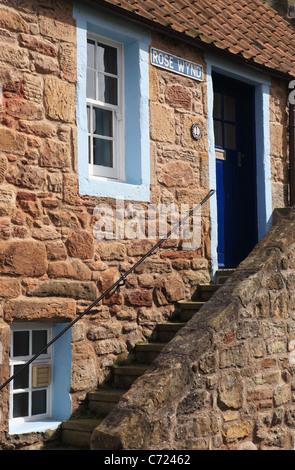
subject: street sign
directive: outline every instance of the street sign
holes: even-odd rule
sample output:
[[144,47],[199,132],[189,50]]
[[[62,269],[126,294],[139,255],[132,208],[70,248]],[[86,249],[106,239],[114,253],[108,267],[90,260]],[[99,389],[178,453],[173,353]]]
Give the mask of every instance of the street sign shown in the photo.
[[151,60],[151,64],[158,67],[168,70],[177,74],[201,81],[203,78],[203,69],[202,65],[197,64],[193,62],[187,60],[170,54],[154,48],[151,48],[150,54]]

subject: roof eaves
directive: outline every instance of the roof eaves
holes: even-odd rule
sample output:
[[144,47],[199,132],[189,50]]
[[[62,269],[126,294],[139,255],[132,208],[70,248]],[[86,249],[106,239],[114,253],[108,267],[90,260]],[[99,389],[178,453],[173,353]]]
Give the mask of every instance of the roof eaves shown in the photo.
[[174,40],[176,37],[185,42],[191,44],[204,51],[206,50],[211,53],[220,54],[228,58],[251,66],[278,77],[286,79],[294,78],[295,74],[295,69],[288,67],[288,72],[280,70],[276,67],[272,68],[272,63],[270,59],[268,62],[271,66],[264,63],[259,56],[259,51],[255,52],[254,58],[247,50],[240,51],[238,48],[227,47],[222,39],[217,37],[213,38],[209,35],[199,31],[195,28],[183,28],[175,29],[170,22],[166,25],[159,21],[151,14],[149,18],[135,11],[134,9],[136,2],[129,2],[125,0],[121,0],[117,5],[106,0],[89,0],[93,3],[105,9],[129,18],[131,20],[145,25],[155,31],[169,36],[173,35]]

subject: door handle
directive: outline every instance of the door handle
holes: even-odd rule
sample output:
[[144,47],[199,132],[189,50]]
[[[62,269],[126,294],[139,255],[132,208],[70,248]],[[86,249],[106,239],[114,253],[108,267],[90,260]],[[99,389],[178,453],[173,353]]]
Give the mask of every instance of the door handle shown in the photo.
[[238,167],[242,167],[243,158],[246,156],[240,152],[238,152]]

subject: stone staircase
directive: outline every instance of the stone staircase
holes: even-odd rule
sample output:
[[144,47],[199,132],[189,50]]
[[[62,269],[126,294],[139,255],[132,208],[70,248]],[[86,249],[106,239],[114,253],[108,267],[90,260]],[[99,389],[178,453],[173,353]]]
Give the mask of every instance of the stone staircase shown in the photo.
[[61,423],[61,445],[60,449],[90,449],[90,444],[91,434],[104,418],[116,405],[124,393],[131,387],[132,383],[148,369],[150,365],[164,347],[196,312],[204,305],[226,280],[234,270],[228,269],[223,269],[216,272],[216,284],[199,285],[191,300],[189,301],[179,301],[176,306],[177,310],[174,321],[158,324],[154,332],[152,341],[144,343],[136,344],[134,352],[134,361],[129,364],[124,364],[112,367],[112,379],[109,387],[104,386],[94,391],[88,392],[87,398],[89,412],[100,417],[97,419],[70,419]]

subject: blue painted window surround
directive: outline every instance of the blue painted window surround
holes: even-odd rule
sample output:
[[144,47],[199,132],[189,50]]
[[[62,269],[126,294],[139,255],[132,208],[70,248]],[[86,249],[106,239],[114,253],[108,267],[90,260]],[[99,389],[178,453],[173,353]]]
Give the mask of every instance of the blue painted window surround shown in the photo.
[[[77,28],[77,96],[76,103],[78,138],[78,171],[79,191],[81,195],[116,198],[140,201],[149,201],[150,181],[149,111],[149,56],[150,32],[143,27],[117,16],[104,11],[98,7],[89,6],[76,1],[74,8],[74,16]],[[125,177],[124,181],[105,178],[89,175],[88,160],[88,149],[86,103],[87,34],[95,35],[122,44],[124,51],[124,91],[125,131],[124,135]]]
[[[51,401],[51,410],[50,417],[33,421],[10,420],[9,425],[9,432],[11,435],[16,434],[22,434],[34,432],[43,432],[47,430],[53,430],[57,428],[63,420],[69,419],[71,412],[71,400],[70,396],[71,378],[72,359],[71,342],[71,330],[69,330],[51,346],[53,349],[52,365],[53,375],[51,380],[52,388]],[[53,337],[57,336],[67,325],[62,323],[53,325]],[[31,327],[27,322],[26,329]],[[40,326],[42,330],[42,324]]]

